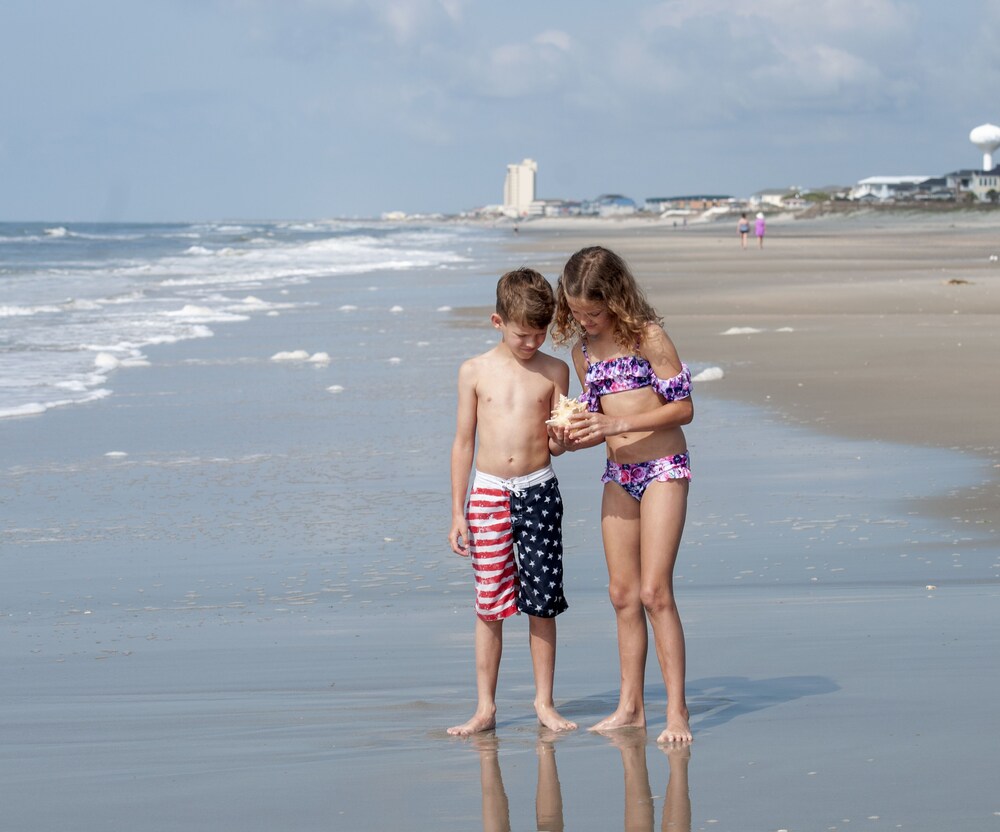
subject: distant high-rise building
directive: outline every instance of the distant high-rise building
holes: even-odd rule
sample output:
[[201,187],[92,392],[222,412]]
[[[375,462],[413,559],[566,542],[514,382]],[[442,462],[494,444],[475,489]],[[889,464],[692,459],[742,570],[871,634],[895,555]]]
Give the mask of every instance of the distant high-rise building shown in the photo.
[[504,195],[503,202],[505,212],[520,216],[525,215],[535,198],[535,182],[538,166],[534,160],[526,158],[521,163],[508,164],[504,187]]

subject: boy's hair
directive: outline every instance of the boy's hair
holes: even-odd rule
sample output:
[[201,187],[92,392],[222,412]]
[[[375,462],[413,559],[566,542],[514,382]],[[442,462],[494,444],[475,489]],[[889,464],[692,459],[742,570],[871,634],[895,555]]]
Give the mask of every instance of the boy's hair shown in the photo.
[[503,274],[498,282],[496,292],[496,312],[505,323],[513,322],[537,329],[546,329],[552,320],[556,305],[554,294],[550,283],[538,272],[530,268],[523,267]]
[[651,321],[661,325],[662,319],[649,303],[624,260],[613,252],[598,245],[582,249],[570,257],[557,284],[557,306],[553,328],[553,340],[560,345],[584,334],[584,330],[573,317],[566,296],[604,305],[611,318],[615,341],[625,351],[634,351],[641,343],[646,327]]

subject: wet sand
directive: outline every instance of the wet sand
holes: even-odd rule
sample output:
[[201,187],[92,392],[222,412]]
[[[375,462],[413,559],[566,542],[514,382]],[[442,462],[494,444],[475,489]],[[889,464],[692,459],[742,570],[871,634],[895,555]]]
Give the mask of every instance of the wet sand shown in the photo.
[[[867,312],[862,265],[821,279],[811,307],[809,251],[836,251],[836,231],[773,223],[766,250],[742,252],[720,229],[529,225],[471,273],[381,274],[300,289],[314,305],[206,340],[151,352],[152,367],[114,378],[115,396],[94,405],[0,425],[4,442],[0,608],[0,797],[9,829],[265,830],[512,829],[830,830],[834,829],[983,830],[1000,818],[994,780],[1000,758],[990,727],[1000,672],[994,660],[1000,557],[992,516],[965,498],[995,476],[986,414],[970,409],[987,384],[966,399],[968,431],[942,442],[915,408],[913,434],[895,433],[886,412],[909,403],[893,386],[867,382],[868,415],[815,388],[857,391],[844,367],[815,368],[832,331],[853,331],[887,362],[896,348],[870,329],[889,312]],[[589,242],[608,242],[633,259],[686,359],[697,369],[723,367],[725,378],[701,384],[689,437],[695,469],[689,518],[676,580],[689,648],[688,687],[695,741],[688,755],[655,747],[666,704],[651,656],[648,680],[649,733],[616,737],[540,732],[534,717],[526,621],[507,623],[497,730],[470,741],[446,736],[473,708],[471,575],[446,546],[454,374],[461,359],[495,340],[482,310],[502,270],[527,261],[553,275],[565,254]],[[618,682],[613,615],[607,600],[598,524],[600,453],[593,450],[555,461],[564,494],[568,612],[560,617],[556,696],[561,712],[585,726],[613,710]],[[945,286],[929,272],[922,278],[926,295],[982,289],[984,297],[953,320],[990,314],[990,272],[976,252],[963,273],[974,283]],[[329,367],[277,366],[267,356],[305,346],[335,356]],[[942,300],[937,307],[899,313],[898,333],[920,315],[952,327]],[[942,385],[970,379],[990,362],[971,355]],[[938,233],[901,228],[890,252]],[[909,375],[902,348],[895,368],[876,366],[884,381]],[[877,231],[850,233],[878,253]],[[950,502],[969,507],[954,515],[926,510]],[[763,331],[739,337],[721,333],[748,325]],[[986,229],[964,232],[986,246]]]

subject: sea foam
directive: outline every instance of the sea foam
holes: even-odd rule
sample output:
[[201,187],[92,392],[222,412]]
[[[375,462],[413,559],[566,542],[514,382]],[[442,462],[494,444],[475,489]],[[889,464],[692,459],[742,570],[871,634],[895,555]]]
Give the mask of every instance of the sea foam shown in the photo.
[[[402,271],[470,261],[466,230],[408,225],[404,228],[382,223],[318,221],[307,223],[201,223],[141,226],[29,224],[15,234],[0,230],[0,242],[4,244],[4,279],[0,283],[0,319],[4,333],[4,360],[0,365],[0,414],[31,416],[52,407],[92,400],[112,372],[149,365],[142,348],[213,336],[215,325],[237,324],[310,304],[288,299],[289,289],[317,281],[388,271]],[[293,358],[320,369],[333,362],[328,353],[316,352]],[[358,306],[347,301],[339,306],[341,312],[357,312]],[[403,298],[394,309],[402,313]],[[279,303],[268,298],[284,296]]]
[[719,367],[715,366],[704,369],[692,378],[692,381],[697,382],[715,381],[720,380],[724,377],[724,371]]

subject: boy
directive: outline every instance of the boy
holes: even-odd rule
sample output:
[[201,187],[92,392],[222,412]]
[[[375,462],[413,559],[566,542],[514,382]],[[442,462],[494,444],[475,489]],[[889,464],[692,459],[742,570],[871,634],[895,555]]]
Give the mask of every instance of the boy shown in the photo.
[[[552,288],[540,273],[523,267],[502,276],[497,286],[496,310],[491,316],[492,325],[502,334],[498,346],[464,362],[459,370],[457,424],[451,459],[452,519],[449,541],[453,552],[466,558],[471,555],[476,585],[476,613],[475,647],[478,702],[474,715],[466,722],[448,729],[449,735],[466,736],[495,728],[495,696],[502,649],[503,619],[522,611],[529,616],[529,641],[535,681],[535,708],[540,724],[558,732],[578,727],[557,713],[552,694],[556,648],[556,616],[567,608],[562,587],[562,502],[550,459],[564,450],[548,438],[546,422],[558,399],[568,391],[569,373],[567,363],[539,351],[556,307]],[[474,456],[476,469],[466,515],[465,504]]]

